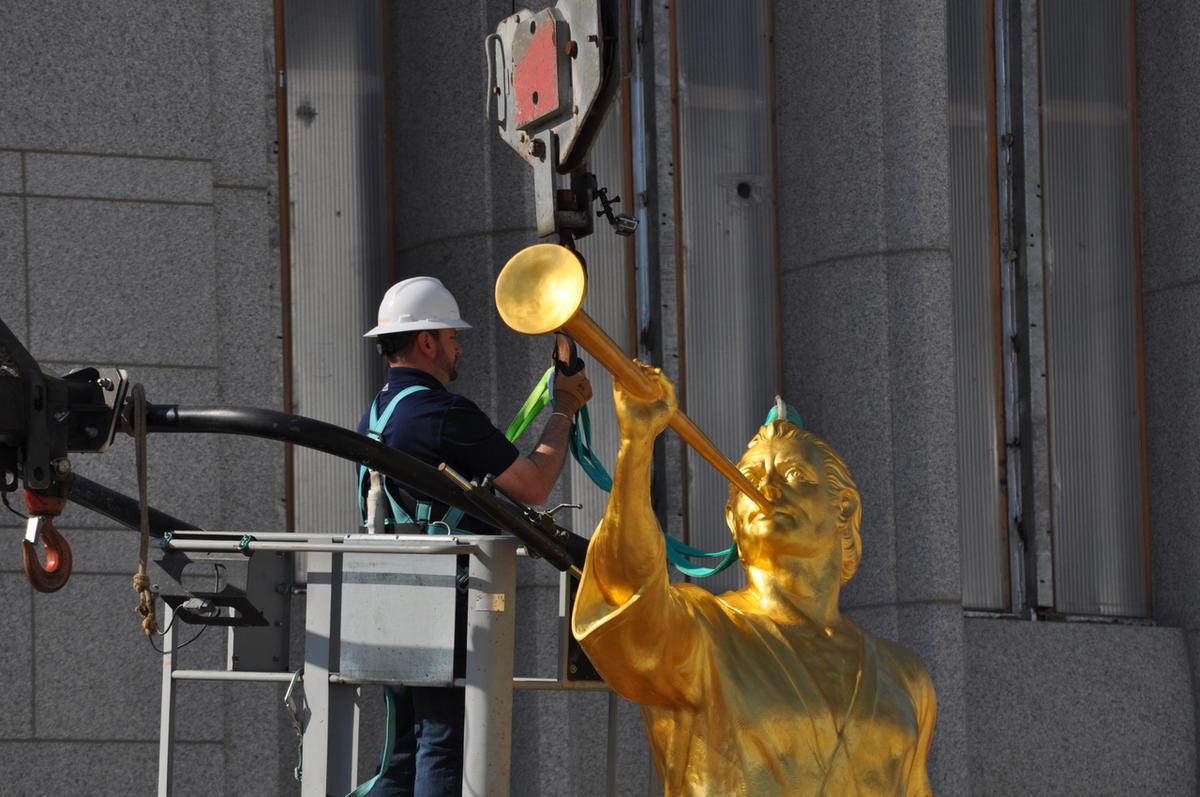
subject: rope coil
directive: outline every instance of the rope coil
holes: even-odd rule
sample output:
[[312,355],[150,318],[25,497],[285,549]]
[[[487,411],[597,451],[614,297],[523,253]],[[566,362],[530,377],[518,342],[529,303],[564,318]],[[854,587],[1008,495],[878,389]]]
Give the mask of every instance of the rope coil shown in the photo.
[[149,515],[148,488],[146,399],[144,388],[139,382],[133,386],[131,393],[138,484],[140,516],[139,520],[140,536],[138,568],[132,579],[132,589],[140,595],[136,611],[142,618],[142,629],[148,637],[158,632],[155,598],[147,572],[147,565],[150,530]]

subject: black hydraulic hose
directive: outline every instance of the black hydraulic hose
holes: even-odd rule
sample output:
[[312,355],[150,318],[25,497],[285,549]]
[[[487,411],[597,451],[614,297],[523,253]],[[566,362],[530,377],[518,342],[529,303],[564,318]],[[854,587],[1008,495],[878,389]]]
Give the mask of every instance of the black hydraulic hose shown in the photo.
[[412,457],[350,430],[310,418],[261,408],[163,405],[151,404],[147,406],[147,432],[152,433],[200,433],[233,434],[267,438],[296,444],[346,459],[380,472],[441,503],[458,506],[458,490],[435,469]]
[[[147,431],[151,433],[201,433],[238,434],[289,442],[349,460],[377,471],[440,503],[458,508],[488,525],[497,525],[540,553],[546,549],[546,536],[530,524],[510,522],[496,513],[486,512],[473,501],[464,498],[464,493],[446,476],[418,459],[350,430],[310,418],[261,408],[163,405],[151,404],[147,406]],[[545,557],[559,569],[566,570],[573,564],[567,555]],[[583,567],[581,558],[575,566]]]
[[[139,503],[134,499],[97,483],[76,473],[71,473],[68,478],[67,498],[72,502],[134,530],[140,529],[140,512]],[[153,535],[161,537],[170,532],[181,530],[201,530],[199,527],[151,507],[149,511],[150,530]]]
[[[470,505],[487,514],[495,525],[503,528],[524,527],[537,528],[513,509],[508,507],[481,487],[469,483],[454,474],[449,474],[451,479],[463,492],[463,497]],[[555,544],[551,538],[531,529],[526,545],[530,554],[543,558],[562,571],[570,569],[573,563],[565,549]],[[582,558],[578,565],[582,566]]]

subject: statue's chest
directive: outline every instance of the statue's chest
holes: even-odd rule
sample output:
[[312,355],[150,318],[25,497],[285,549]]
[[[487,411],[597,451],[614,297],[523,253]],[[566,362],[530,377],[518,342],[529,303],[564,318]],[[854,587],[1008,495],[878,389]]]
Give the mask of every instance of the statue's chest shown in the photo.
[[832,638],[814,633],[795,634],[790,640],[790,647],[797,659],[803,663],[809,677],[829,708],[839,732],[851,710],[860,690],[862,674],[862,638],[836,637]]
[[728,701],[757,716],[770,717],[777,725],[819,723],[839,735],[853,713],[863,685],[863,650],[861,637],[832,638],[803,629],[791,629],[784,633],[773,629],[771,634],[758,634],[757,644],[737,644],[732,639],[718,660],[717,678],[725,684],[724,691]]

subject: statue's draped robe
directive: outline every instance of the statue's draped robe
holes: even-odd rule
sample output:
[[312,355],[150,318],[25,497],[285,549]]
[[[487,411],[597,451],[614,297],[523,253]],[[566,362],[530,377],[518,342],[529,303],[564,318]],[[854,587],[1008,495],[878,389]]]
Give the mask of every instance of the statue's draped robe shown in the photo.
[[616,692],[640,704],[655,760],[667,796],[690,795],[921,795],[931,794],[925,763],[936,713],[934,691],[926,671],[916,656],[895,643],[860,632],[859,661],[851,697],[844,696],[835,712],[818,682],[831,692],[843,682],[827,662],[811,654],[821,628],[781,625],[765,615],[748,589],[716,596],[690,584],[667,585],[665,570],[619,607],[605,601],[595,582],[604,575],[587,566],[574,611],[574,630],[594,664]]

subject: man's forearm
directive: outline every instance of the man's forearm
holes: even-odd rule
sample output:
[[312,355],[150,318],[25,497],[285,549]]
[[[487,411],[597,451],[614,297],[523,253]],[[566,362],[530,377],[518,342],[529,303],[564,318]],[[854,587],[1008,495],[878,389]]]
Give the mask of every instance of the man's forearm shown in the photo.
[[561,413],[555,413],[549,418],[533,451],[527,457],[534,461],[540,472],[545,474],[547,490],[551,488],[562,470],[569,447],[569,439],[572,422]]
[[534,450],[518,459],[510,468],[496,478],[496,484],[526,504],[543,504],[547,499],[563,467],[568,449],[571,421],[561,414],[552,414],[545,426]]

